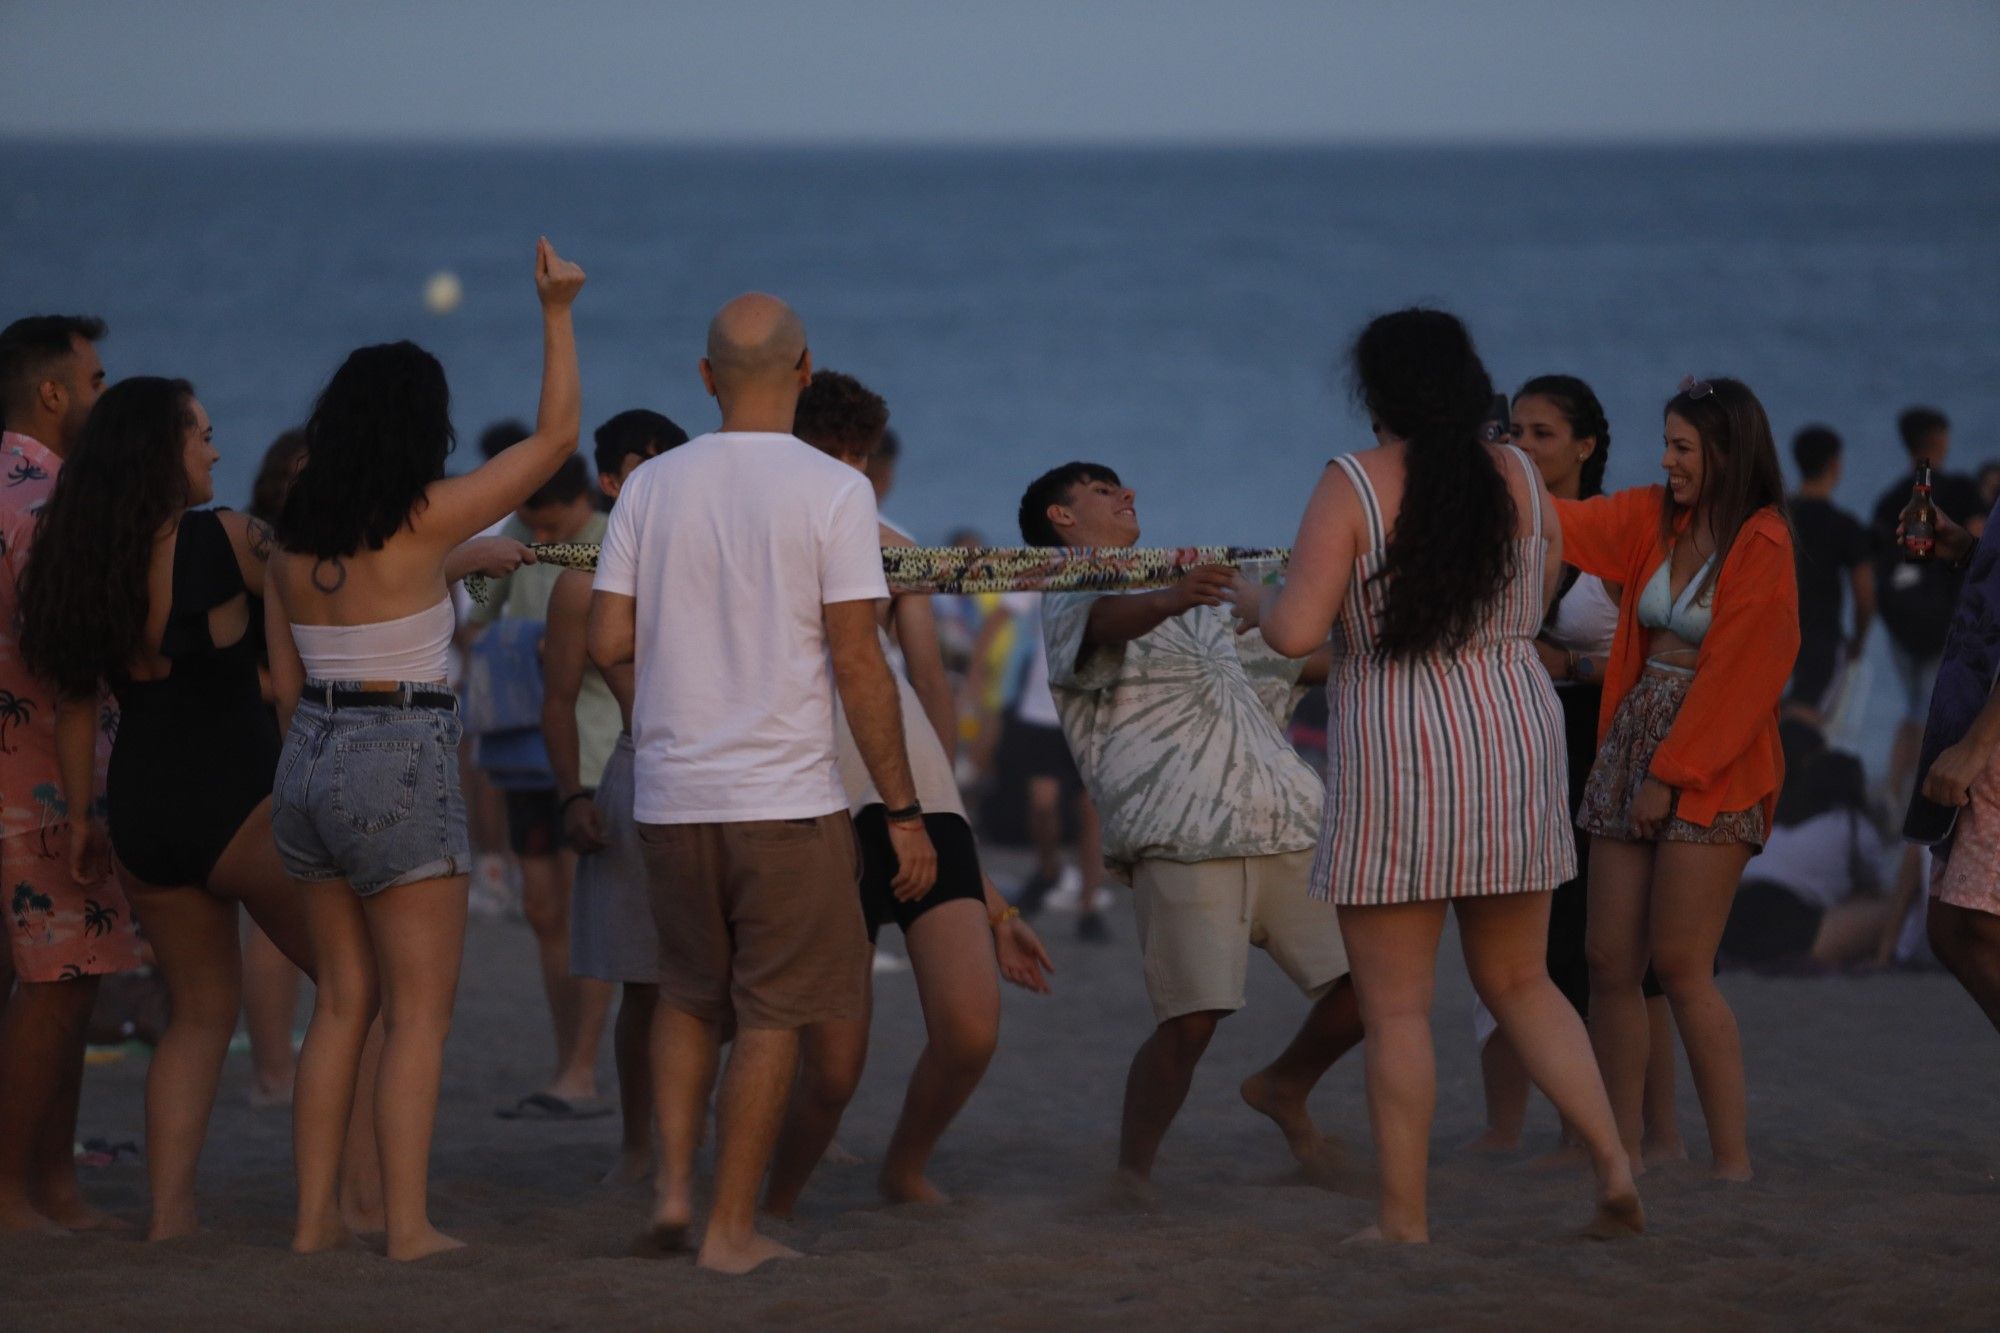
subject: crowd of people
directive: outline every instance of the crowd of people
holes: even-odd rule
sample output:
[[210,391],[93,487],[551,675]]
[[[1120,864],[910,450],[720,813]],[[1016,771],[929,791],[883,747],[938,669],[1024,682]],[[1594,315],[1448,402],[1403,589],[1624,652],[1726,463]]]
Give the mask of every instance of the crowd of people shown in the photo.
[[[1886,494],[1870,530],[1833,506],[1842,443],[1823,426],[1795,438],[1800,487],[1788,497],[1766,411],[1741,380],[1688,378],[1664,401],[1661,484],[1604,492],[1612,429],[1587,382],[1551,373],[1500,399],[1464,325],[1436,309],[1379,316],[1353,343],[1350,378],[1376,442],[1329,465],[1309,498],[1282,580],[1215,563],[1148,590],[936,595],[888,584],[882,551],[916,542],[878,512],[900,454],[885,400],[852,375],[817,368],[800,317],[773,296],[739,296],[712,319],[699,372],[721,422],[698,438],[646,408],[608,417],[586,466],[572,309],[585,275],[541,241],[535,260],[545,354],[536,422],[487,432],[478,466],[453,475],[449,385],[437,359],[409,342],[356,349],[265,461],[248,511],[215,508],[210,419],[186,380],[105,377],[95,318],[30,316],[1,331],[0,824],[11,948],[0,1037],[0,1232],[113,1227],[80,1190],[72,1154],[87,1022],[101,978],[154,962],[171,1002],[146,1081],[152,1239],[195,1230],[198,1162],[231,1037],[247,1008],[258,1097],[292,1103],[299,1253],[376,1231],[403,1261],[459,1246],[429,1219],[428,1158],[469,910],[517,883],[554,1036],[550,1079],[497,1110],[517,1120],[608,1117],[594,1069],[608,1025],[618,1079],[619,1181],[655,1183],[651,1243],[732,1274],[793,1254],[758,1225],[791,1215],[829,1153],[867,1059],[879,932],[898,927],[926,1030],[878,1178],[890,1202],[942,1203],[927,1167],[999,1042],[1001,981],[1044,993],[1054,966],[1028,918],[1066,894],[1086,943],[1108,939],[1106,874],[1128,894],[1153,1018],[1126,1076],[1116,1169],[1143,1191],[1218,1024],[1244,1006],[1251,947],[1265,951],[1304,995],[1298,1028],[1240,1090],[1309,1173],[1332,1161],[1307,1099],[1333,1064],[1360,1046],[1380,1185],[1371,1241],[1427,1240],[1434,961],[1449,911],[1478,997],[1490,1151],[1518,1148],[1531,1083],[1557,1107],[1566,1156],[1593,1173],[1595,1236],[1639,1234],[1646,1164],[1687,1154],[1674,1115],[1675,1042],[1685,1048],[1718,1180],[1752,1177],[1744,1056],[1718,966],[1836,968],[1902,957],[1926,895],[1935,952],[2000,1026],[2000,715],[1988,611],[2000,562],[1980,484],[1943,473],[1950,423],[1928,408],[1900,420],[1915,475]],[[1897,853],[1858,760],[1827,743],[1874,620],[1890,634],[1906,709],[1887,780],[1959,816],[1954,839]],[[1140,543],[1137,492],[1109,466],[1079,460],[1035,476],[1018,507],[1024,545],[1116,552]],[[1029,878],[1003,894],[980,841],[1005,832],[1009,808],[1035,855]],[[1925,478],[1936,503],[1934,558],[1904,559],[1905,501]],[[289,1029],[301,976],[314,982],[311,1020],[294,1064]],[[712,1106],[717,1135],[705,1219],[694,1186]],[[470,573],[489,580],[477,606],[453,598]],[[995,793],[977,819],[967,777]]]

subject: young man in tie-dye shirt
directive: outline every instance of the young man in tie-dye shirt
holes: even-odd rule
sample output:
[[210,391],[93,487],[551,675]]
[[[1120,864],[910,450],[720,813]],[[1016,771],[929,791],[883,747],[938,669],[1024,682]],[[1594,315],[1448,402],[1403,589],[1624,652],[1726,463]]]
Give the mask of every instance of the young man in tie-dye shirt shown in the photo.
[[[1224,604],[1245,585],[1237,570],[1215,566],[1193,571],[1171,588],[1134,594],[1055,593],[1044,598],[1043,625],[1052,688],[1064,733],[1100,814],[1106,862],[1131,890],[1156,1028],[1137,1051],[1128,1077],[1121,1130],[1120,1171],[1145,1179],[1219,1020],[1243,1006],[1250,945],[1262,947],[1312,1001],[1306,1020],[1283,1054],[1241,1085],[1245,1101],[1277,1122],[1297,1160],[1314,1171],[1327,1165],[1329,1147],[1305,1110],[1308,1093],[1337,1058],[1361,1039],[1361,1026],[1335,914],[1305,892],[1320,821],[1323,784],[1285,740],[1283,728],[1300,683],[1325,674],[1325,656],[1295,662],[1272,653],[1255,633],[1238,637]],[[1075,462],[1041,477],[1026,491],[1020,515],[1023,538],[1037,546],[1130,547],[1140,538],[1135,496],[1109,468]]]

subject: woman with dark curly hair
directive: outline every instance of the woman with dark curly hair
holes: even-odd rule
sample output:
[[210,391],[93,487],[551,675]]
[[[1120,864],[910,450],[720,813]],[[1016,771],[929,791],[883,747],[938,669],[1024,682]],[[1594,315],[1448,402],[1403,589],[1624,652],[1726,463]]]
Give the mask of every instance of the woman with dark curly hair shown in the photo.
[[1709,1133],[1715,1178],[1740,1182],[1751,1176],[1742,1054],[1733,1013],[1713,980],[1716,955],[1744,866],[1771,828],[1784,771],[1778,709],[1799,645],[1796,569],[1779,465],[1766,413],[1752,391],[1738,380],[1689,378],[1664,408],[1665,483],[1557,505],[1572,563],[1621,586],[1620,615],[1605,673],[1598,754],[1582,798],[1577,825],[1591,836],[1588,934],[1590,1031],[1628,1152],[1640,1151],[1644,1079],[1650,1044],[1642,981],[1650,964],[1664,989],[1683,1040]]
[[[99,399],[43,513],[22,592],[23,653],[61,692],[56,734],[66,802],[71,810],[91,808],[99,681],[108,682],[121,708],[106,784],[110,839],[124,883],[155,952],[171,999],[171,1017],[149,1069],[146,1104],[152,1240],[195,1230],[195,1169],[240,1002],[239,902],[285,955],[310,974],[313,962],[305,915],[271,841],[270,796],[280,740],[261,698],[250,600],[263,594],[271,532],[243,514],[194,508],[212,502],[215,450],[208,416],[186,380],[139,377],[116,384]],[[70,823],[70,870],[81,884],[101,873],[90,820]]]
[[1429,1015],[1436,951],[1448,905],[1455,913],[1472,982],[1538,1084],[1583,1137],[1597,1175],[1596,1233],[1611,1236],[1643,1230],[1643,1211],[1581,1020],[1549,979],[1545,959],[1551,889],[1574,873],[1575,855],[1568,826],[1560,707],[1532,646],[1561,575],[1561,542],[1542,482],[1521,451],[1484,443],[1481,435],[1492,384],[1463,325],[1444,312],[1412,308],[1375,319],[1351,352],[1355,394],[1369,414],[1378,446],[1329,466],[1308,504],[1284,586],[1267,594],[1259,618],[1267,644],[1293,658],[1315,651],[1338,624],[1330,675],[1327,797],[1312,892],[1336,903],[1363,1017],[1369,1110],[1379,1159],[1378,1222],[1356,1239],[1427,1241],[1426,1174],[1436,1084]]
[[[456,764],[462,729],[445,671],[456,621],[448,591],[456,549],[518,507],[573,454],[579,439],[580,394],[570,307],[585,277],[542,240],[534,276],[543,314],[544,366],[537,431],[464,476],[444,475],[453,438],[444,370],[433,356],[407,341],[352,352],[322,391],[306,428],[308,457],[279,515],[267,618],[274,686],[288,731],[278,766],[274,832],[288,871],[300,884],[320,965],[319,999],[301,1051],[294,1107],[299,1199],[294,1250],[308,1253],[345,1243],[335,1187],[363,1043],[379,1004],[385,1033],[373,1108],[380,1153],[390,1258],[413,1259],[460,1245],[431,1226],[427,1208],[427,1165],[466,920],[470,849]],[[516,566],[526,549],[508,542]]]

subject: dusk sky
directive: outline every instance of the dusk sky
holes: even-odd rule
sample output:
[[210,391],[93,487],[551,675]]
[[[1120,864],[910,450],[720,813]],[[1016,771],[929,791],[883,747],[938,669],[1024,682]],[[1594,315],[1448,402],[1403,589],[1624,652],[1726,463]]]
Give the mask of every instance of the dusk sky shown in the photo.
[[10,135],[666,141],[1270,141],[1407,142],[1993,135],[2000,132],[2000,4],[1961,0],[1685,0],[1671,5],[1577,0],[1402,0],[1394,5],[1293,0],[730,0],[711,3],[383,0],[269,4],[230,0],[0,0],[0,132]]

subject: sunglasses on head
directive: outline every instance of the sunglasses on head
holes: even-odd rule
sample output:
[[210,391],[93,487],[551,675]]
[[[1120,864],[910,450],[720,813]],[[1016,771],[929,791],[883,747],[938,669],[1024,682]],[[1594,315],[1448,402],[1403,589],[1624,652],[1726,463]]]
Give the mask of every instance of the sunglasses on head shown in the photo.
[[1709,381],[1697,378],[1690,374],[1684,376],[1678,387],[1678,394],[1692,400],[1699,400],[1712,396],[1716,387]]

